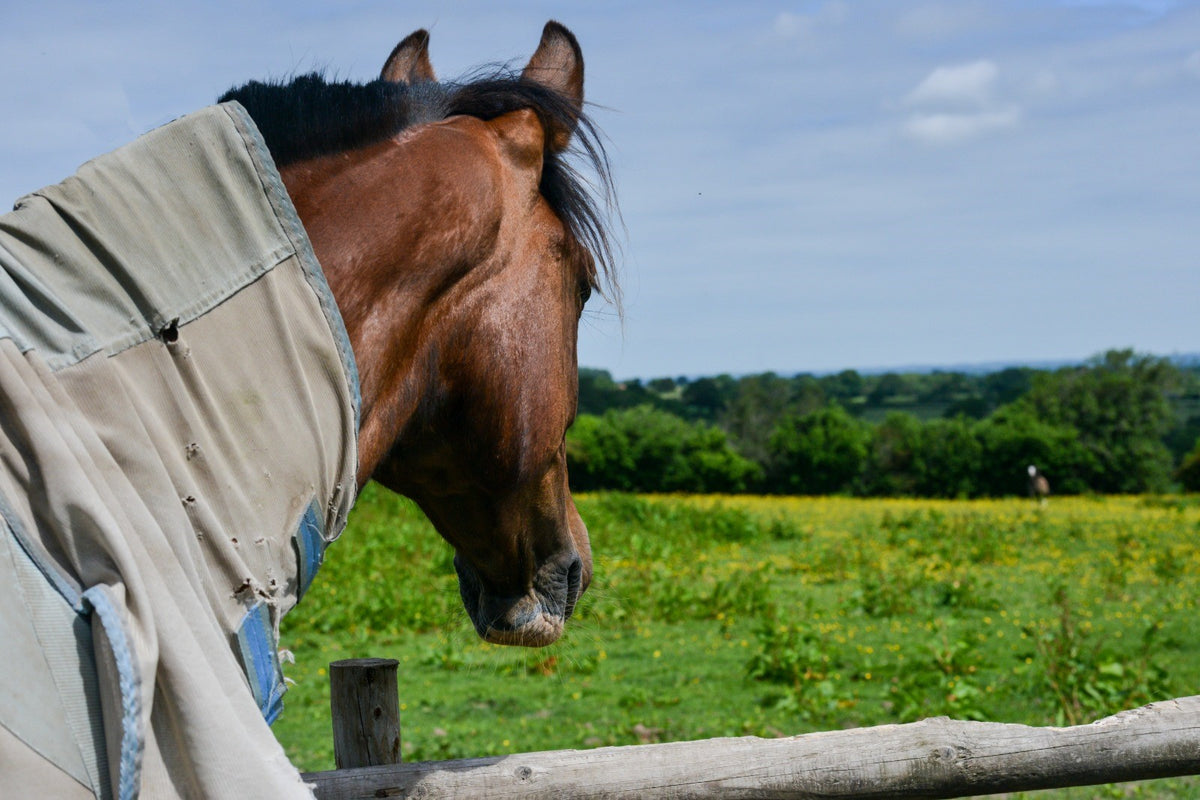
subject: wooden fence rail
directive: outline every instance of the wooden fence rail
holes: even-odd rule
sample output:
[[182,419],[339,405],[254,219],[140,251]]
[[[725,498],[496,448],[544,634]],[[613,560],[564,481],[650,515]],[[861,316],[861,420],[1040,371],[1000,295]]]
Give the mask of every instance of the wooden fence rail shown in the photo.
[[551,800],[638,798],[647,800],[797,798],[945,798],[1200,774],[1200,695],[1156,703],[1077,727],[1047,728],[935,718],[916,723],[807,734],[783,739],[747,737],[582,750],[549,751],[497,757],[365,767],[305,774],[321,800],[350,800],[360,798],[529,798]]

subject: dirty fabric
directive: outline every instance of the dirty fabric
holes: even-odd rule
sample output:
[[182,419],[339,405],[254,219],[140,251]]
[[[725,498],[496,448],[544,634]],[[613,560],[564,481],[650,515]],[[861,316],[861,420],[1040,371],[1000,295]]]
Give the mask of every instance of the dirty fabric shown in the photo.
[[8,666],[0,680],[0,796],[111,797],[311,797],[268,727],[280,710],[284,687],[277,649],[279,618],[294,606],[346,519],[355,491],[358,382],[344,327],[302,227],[258,132],[240,105],[227,103],[184,117],[84,166],[70,179],[21,199],[13,212],[0,217],[0,632]]

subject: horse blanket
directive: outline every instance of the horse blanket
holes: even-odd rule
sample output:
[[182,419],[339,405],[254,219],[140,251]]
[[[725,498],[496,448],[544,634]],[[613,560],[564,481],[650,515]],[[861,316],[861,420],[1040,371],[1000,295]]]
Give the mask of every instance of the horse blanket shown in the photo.
[[284,686],[277,648],[279,620],[305,592],[329,542],[341,532],[355,494],[358,381],[346,331],[312,249],[258,130],[239,104],[225,104],[184,117],[80,168],[74,177],[21,199],[0,221],[0,636],[6,665],[0,681],[0,797],[282,798],[311,795],[268,727],[280,710]]

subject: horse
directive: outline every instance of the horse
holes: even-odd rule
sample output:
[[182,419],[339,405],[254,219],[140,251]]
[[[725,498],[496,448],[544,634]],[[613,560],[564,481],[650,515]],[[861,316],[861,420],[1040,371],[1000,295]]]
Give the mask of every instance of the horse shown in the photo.
[[1027,468],[1029,491],[1029,495],[1038,500],[1040,504],[1045,504],[1050,493],[1050,486],[1048,480],[1035,465],[1029,465]]
[[[607,223],[613,197],[606,155],[583,105],[583,54],[572,32],[551,20],[525,69],[441,84],[432,68],[424,29],[402,39],[371,83],[334,82],[318,74],[234,87],[211,106],[83,166],[75,177],[19,201],[0,222],[0,596],[0,627],[14,658],[0,695],[0,793],[63,797],[312,796],[268,728],[280,710],[284,683],[277,650],[279,620],[307,591],[356,494],[369,479],[413,499],[453,549],[462,602],[480,638],[505,645],[542,646],[557,640],[593,574],[588,532],[569,491],[564,439],[577,403],[577,329],[593,291],[617,295]],[[579,159],[597,176],[589,183],[573,165]]]

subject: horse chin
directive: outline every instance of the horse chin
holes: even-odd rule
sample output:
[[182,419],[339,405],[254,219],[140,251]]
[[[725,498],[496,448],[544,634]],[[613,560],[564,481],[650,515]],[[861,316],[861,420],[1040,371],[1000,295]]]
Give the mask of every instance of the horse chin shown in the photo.
[[553,643],[561,637],[566,621],[570,616],[580,591],[578,583],[553,581],[551,586],[540,587],[536,584],[525,594],[513,597],[498,596],[486,590],[472,567],[463,559],[455,557],[455,566],[458,573],[460,593],[465,607],[480,638],[494,644],[530,647],[542,647]]
[[543,612],[521,627],[513,629],[498,629],[490,626],[482,630],[477,622],[475,627],[482,639],[492,644],[531,647],[542,647],[553,643],[561,637],[564,627],[564,620]]

